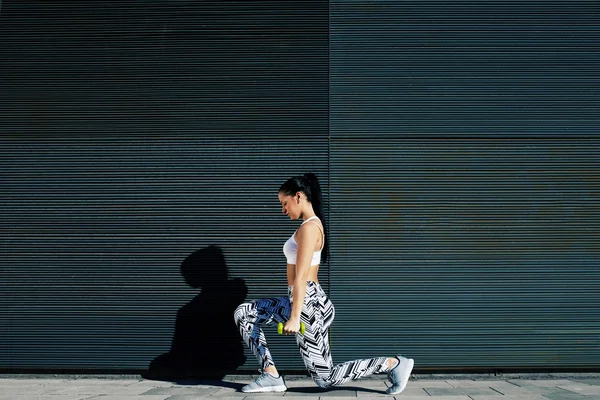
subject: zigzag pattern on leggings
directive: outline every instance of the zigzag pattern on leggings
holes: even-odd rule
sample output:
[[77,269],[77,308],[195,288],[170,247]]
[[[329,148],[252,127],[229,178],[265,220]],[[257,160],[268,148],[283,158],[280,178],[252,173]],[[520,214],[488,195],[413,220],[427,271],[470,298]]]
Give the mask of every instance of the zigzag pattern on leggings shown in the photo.
[[265,336],[261,326],[265,324],[269,324],[274,320],[277,322],[284,322],[288,320],[291,314],[291,303],[288,297],[277,297],[257,300],[242,304],[238,306],[234,313],[234,319],[244,341],[255,355],[263,369],[274,365],[271,353],[268,348]]
[[[305,299],[301,315],[301,320],[305,325],[305,334],[296,334],[296,340],[305,365],[315,382],[321,387],[328,387],[338,385],[374,374],[388,371],[387,357],[354,360],[340,364],[334,366],[330,352],[329,339],[329,328],[334,320],[335,308],[322,289],[320,285],[314,282],[307,282]],[[274,321],[283,322],[288,320],[291,314],[291,301],[293,297],[293,287],[289,287],[288,298],[281,297],[257,300],[240,305],[235,312],[236,323],[244,340],[256,356],[263,369],[274,364],[273,360],[260,325]]]

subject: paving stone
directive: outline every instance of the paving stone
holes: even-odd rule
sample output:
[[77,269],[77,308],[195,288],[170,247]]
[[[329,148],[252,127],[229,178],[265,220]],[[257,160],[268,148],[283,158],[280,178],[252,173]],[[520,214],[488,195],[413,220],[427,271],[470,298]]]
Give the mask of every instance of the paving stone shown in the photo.
[[[403,393],[399,395],[395,395],[395,397],[389,396],[390,399],[403,400],[432,400],[437,399],[431,397],[427,395],[423,396],[407,396]],[[458,400],[461,400],[466,399],[470,400],[472,400],[467,397],[463,397]]]
[[[169,397],[165,400],[192,400],[207,399],[216,400],[218,397],[218,400],[240,400],[244,399],[244,396],[234,397],[220,397],[222,396],[217,397],[213,396],[208,397],[200,397],[196,395],[175,395],[171,397]],[[146,400],[144,396],[139,398],[135,400]],[[97,399],[100,400],[102,399]]]
[[[356,400],[356,397],[350,396],[338,396],[340,397],[335,397],[335,400]],[[324,396],[325,397],[319,397],[319,400],[330,400],[331,398],[332,397],[328,397]]]
[[139,395],[144,397],[145,400],[147,398],[145,396],[154,395],[186,395],[207,396],[211,396],[220,391],[220,389],[214,388],[207,388],[185,387],[162,387],[158,388],[155,388]]
[[141,395],[150,391],[157,388],[158,387],[148,386],[143,386],[133,385],[135,386],[119,388],[118,390],[113,393],[128,396]]
[[0,400],[82,400],[89,399],[90,395],[64,395],[60,396],[52,395],[34,395],[28,394],[20,395],[12,394],[8,395],[6,394],[0,394]]
[[351,397],[356,398],[357,396],[356,391],[354,390],[340,389],[335,388],[333,389],[328,389],[324,392],[319,395],[320,399],[326,398],[337,397],[335,398],[342,397]]
[[0,378],[0,386],[19,385],[25,385],[44,384],[53,383],[66,382],[69,380],[59,379],[22,379]]
[[42,382],[19,379],[0,379],[0,389],[6,387],[21,387],[37,385],[43,384],[41,383]]
[[572,392],[589,396],[595,396],[600,400],[600,386],[590,385],[582,383],[574,383],[574,382],[568,385],[558,385],[557,388],[558,388]]
[[[474,400],[548,400],[548,398],[538,394],[520,394],[518,395],[508,395],[510,396],[503,395],[501,396],[473,395],[469,396]],[[429,400],[437,400],[439,397],[433,397]]]
[[590,400],[595,399],[592,397],[560,389],[557,390],[544,394],[544,398],[545,397],[550,400]]
[[[472,398],[466,395],[450,396],[438,396],[434,397],[426,396],[404,396],[404,392],[399,395],[395,395],[395,400],[472,400]],[[505,400],[500,398],[497,400]]]
[[57,385],[53,385],[53,389],[47,388],[45,394],[52,395],[84,394],[89,395],[104,395],[113,394],[119,391],[119,387],[110,385],[105,383],[104,385],[96,385],[76,386],[66,385],[59,389]]
[[[329,389],[324,389],[319,387],[315,385],[309,385],[311,386],[304,385],[300,386],[300,385],[296,386],[290,383],[286,385],[288,389],[286,393],[289,396],[304,396],[302,397],[310,396],[314,396],[319,397],[325,394]],[[356,395],[354,392],[353,396],[356,397]],[[338,391],[341,389],[337,389]]]
[[224,382],[224,386],[220,387],[216,387],[214,388],[219,390],[212,396],[226,396],[231,395],[236,396],[240,394],[243,395],[249,395],[240,391],[245,385],[246,384],[236,383]]
[[507,380],[507,381],[521,387],[529,386],[542,387],[555,387],[558,385],[563,385],[568,384],[572,381],[565,379],[555,379],[553,380],[549,379],[531,380],[519,379],[515,380],[513,379]]
[[96,386],[94,385],[102,386],[106,385],[119,386],[126,386],[138,383],[141,381],[139,379],[135,380],[117,379],[93,379],[79,378],[75,379],[63,381],[58,381],[58,383],[67,383],[71,384],[75,386]]
[[455,388],[488,388],[496,383],[505,382],[502,380],[453,380],[446,382],[451,386]]
[[244,400],[251,400],[266,399],[270,399],[274,400],[278,399],[282,400],[286,393],[287,392],[275,392],[273,393],[251,393],[253,394],[245,393],[240,393],[245,395]]
[[434,388],[453,388],[453,387],[448,381],[434,380],[409,380],[407,387]]
[[372,398],[381,397],[390,397],[385,392],[388,386],[382,381],[376,381],[374,382],[366,382],[362,384],[364,382],[353,382],[343,385],[337,387],[338,389],[351,390],[355,392],[357,397],[364,399],[372,397]]
[[376,392],[371,392],[359,390],[356,391],[356,395],[359,399],[364,400],[372,398],[376,398],[380,400],[383,398],[388,398],[389,400],[390,395],[385,393],[385,388],[384,390]]
[[[161,395],[141,396],[135,395],[131,396],[121,395],[101,395],[103,396],[91,397],[86,397],[85,400],[165,400],[171,397],[170,395]],[[63,400],[61,398],[55,400]]]
[[489,384],[489,388],[505,395],[508,393],[527,393],[528,388],[524,389],[520,387],[506,381],[490,381]]
[[571,381],[576,382],[583,383],[591,385],[600,386],[600,379],[589,379],[585,378],[587,379],[571,379]]
[[[423,388],[419,388],[407,387],[401,393],[393,396],[430,396]],[[385,396],[389,397],[390,395],[384,393]]]
[[[399,400],[432,400],[436,399],[427,395],[423,396],[407,396],[402,393],[403,394],[393,396],[387,395],[390,400],[394,399]],[[461,400],[465,399],[472,400],[467,397],[466,398],[458,399]]]
[[482,380],[465,378],[453,379],[419,379],[411,378],[405,391],[401,395],[391,396],[383,393],[389,384],[386,379],[365,379],[330,389],[319,388],[313,381],[307,378],[286,380],[289,389],[286,393],[270,394],[246,394],[241,392],[242,387],[252,381],[251,377],[242,379],[237,378],[224,381],[207,381],[195,380],[172,382],[137,379],[92,379],[85,378],[45,379],[8,379],[0,378],[0,400],[204,400],[250,400],[267,398],[286,400],[344,400],[348,399],[363,400],[382,400],[386,398],[392,400],[600,400],[600,379],[596,373],[588,376],[565,379],[520,379],[486,379]]
[[47,391],[45,385],[34,384],[32,385],[27,385],[21,386],[13,385],[9,385],[5,387],[4,385],[0,386],[0,395],[38,395],[47,394],[46,391]]
[[501,394],[489,388],[455,388],[451,389],[439,388],[432,388],[430,389],[425,389],[427,393],[431,396],[459,396],[480,395],[497,396],[501,396]]
[[144,386],[144,385],[152,387],[170,387],[176,385],[172,382],[168,381],[148,380],[146,379],[137,382],[131,385],[129,385],[130,387],[136,385]]
[[293,392],[288,389],[288,391],[284,394],[285,398],[306,399],[306,400],[313,399],[318,399],[323,392],[316,393],[314,392]]

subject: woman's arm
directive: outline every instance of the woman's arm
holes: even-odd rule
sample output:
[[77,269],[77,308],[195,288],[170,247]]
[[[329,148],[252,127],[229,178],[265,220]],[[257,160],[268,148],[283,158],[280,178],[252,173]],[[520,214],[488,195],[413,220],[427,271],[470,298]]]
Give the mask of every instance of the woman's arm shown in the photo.
[[306,290],[306,283],[313,255],[320,233],[319,227],[311,223],[303,225],[296,233],[296,241],[298,246],[297,251],[295,280],[294,278],[293,300],[291,316],[284,329],[286,333],[298,332],[300,329],[300,317],[305,296]]

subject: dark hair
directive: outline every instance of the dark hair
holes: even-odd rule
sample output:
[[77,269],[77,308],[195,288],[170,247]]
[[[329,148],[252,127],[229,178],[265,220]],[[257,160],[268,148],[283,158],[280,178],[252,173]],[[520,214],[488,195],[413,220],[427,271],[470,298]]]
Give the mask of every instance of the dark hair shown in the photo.
[[329,242],[328,233],[324,216],[322,202],[322,194],[318,178],[313,173],[307,173],[302,176],[295,176],[289,179],[281,185],[280,190],[278,191],[290,196],[295,196],[297,192],[302,192],[306,195],[307,199],[312,205],[316,215],[321,221],[323,226],[325,242],[321,255],[321,262],[323,263],[327,261],[329,253]]

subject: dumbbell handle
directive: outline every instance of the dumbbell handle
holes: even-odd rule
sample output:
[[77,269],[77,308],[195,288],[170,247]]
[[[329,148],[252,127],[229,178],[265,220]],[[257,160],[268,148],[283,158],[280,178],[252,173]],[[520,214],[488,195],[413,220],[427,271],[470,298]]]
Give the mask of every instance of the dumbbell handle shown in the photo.
[[[284,323],[280,322],[278,324],[278,334],[283,334]],[[305,333],[305,325],[302,321],[300,324],[300,333],[303,334]]]

